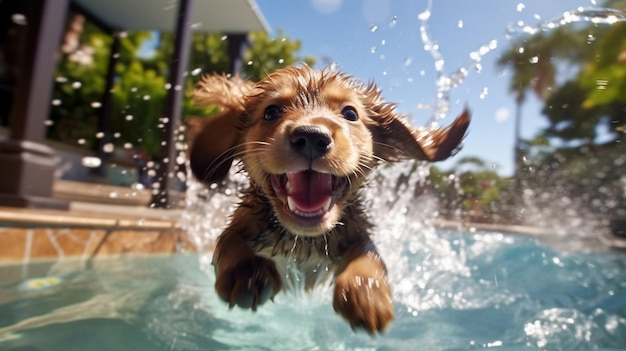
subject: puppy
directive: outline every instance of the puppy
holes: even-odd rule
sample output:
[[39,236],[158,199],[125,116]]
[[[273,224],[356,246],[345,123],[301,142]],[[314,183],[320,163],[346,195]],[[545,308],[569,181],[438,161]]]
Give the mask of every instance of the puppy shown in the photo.
[[227,227],[217,240],[213,260],[216,276],[216,290],[220,297],[230,305],[254,310],[298,279],[308,289],[330,278],[334,281],[333,308],[355,328],[360,327],[373,334],[385,329],[394,316],[391,291],[388,284],[386,267],[370,237],[372,225],[364,212],[359,193],[371,171],[380,163],[411,159],[438,161],[450,157],[462,140],[469,124],[470,114],[466,109],[448,128],[424,131],[413,129],[395,110],[395,105],[384,101],[374,83],[365,84],[343,73],[327,69],[318,72],[304,65],[279,69],[257,83],[215,75],[205,76],[196,86],[193,97],[194,103],[221,106],[222,112],[209,118],[194,138],[190,148],[190,167],[195,176],[205,183],[219,182],[225,178],[234,159],[239,159],[250,180],[250,187],[244,194]]

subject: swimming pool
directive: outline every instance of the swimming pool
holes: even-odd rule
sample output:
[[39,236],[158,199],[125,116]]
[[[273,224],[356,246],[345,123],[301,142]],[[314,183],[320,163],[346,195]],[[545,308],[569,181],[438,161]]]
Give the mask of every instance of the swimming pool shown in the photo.
[[92,261],[67,260],[0,267],[0,350],[376,350],[459,350],[493,348],[508,350],[618,350],[626,348],[626,265],[623,254],[611,252],[568,252],[558,251],[527,236],[494,232],[429,230],[413,233],[420,246],[402,245],[404,252],[388,259],[394,289],[396,318],[387,333],[373,338],[362,332],[354,332],[332,310],[329,291],[323,287],[310,293],[279,294],[274,303],[266,304],[255,313],[236,309],[231,310],[218,299],[213,289],[214,277],[211,271],[201,270],[197,254],[179,254],[172,256],[127,256],[115,259],[96,259]]

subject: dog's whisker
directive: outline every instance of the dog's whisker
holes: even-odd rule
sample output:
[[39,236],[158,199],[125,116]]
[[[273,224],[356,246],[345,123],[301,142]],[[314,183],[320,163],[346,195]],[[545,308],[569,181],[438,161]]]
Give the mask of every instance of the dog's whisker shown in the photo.
[[[205,180],[213,178],[214,174],[220,167],[233,159],[237,159],[251,152],[245,150],[235,151],[239,149],[238,147],[232,147],[226,151],[221,153],[215,160],[208,165],[202,175],[201,179]],[[255,148],[254,152],[258,152],[263,151]],[[230,153],[233,155],[228,156]],[[219,162],[215,161],[219,160]]]

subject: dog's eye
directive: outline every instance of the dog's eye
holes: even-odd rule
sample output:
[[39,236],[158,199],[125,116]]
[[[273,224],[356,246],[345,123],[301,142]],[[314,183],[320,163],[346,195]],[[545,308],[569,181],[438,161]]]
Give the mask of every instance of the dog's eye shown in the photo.
[[264,116],[263,115],[264,120],[270,121],[275,120],[281,117],[282,113],[282,111],[279,106],[274,105],[270,105],[265,109]]
[[357,121],[358,119],[358,115],[356,111],[353,107],[348,107],[350,106],[346,107],[342,110],[342,114],[346,120],[351,121]]

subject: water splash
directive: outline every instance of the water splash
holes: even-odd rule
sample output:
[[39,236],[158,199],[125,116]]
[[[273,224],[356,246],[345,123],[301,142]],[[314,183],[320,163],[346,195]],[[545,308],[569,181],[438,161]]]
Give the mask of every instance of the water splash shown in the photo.
[[[445,118],[450,110],[450,94],[452,90],[462,84],[472,70],[478,73],[482,71],[482,61],[484,57],[498,48],[498,39],[492,39],[474,51],[469,53],[469,63],[457,69],[450,74],[446,74],[445,67],[445,59],[439,48],[437,41],[430,34],[428,28],[429,21],[431,17],[432,0],[429,0],[425,10],[417,16],[420,21],[420,35],[423,45],[423,49],[431,54],[436,75],[436,98],[432,104],[421,105],[417,107],[432,109],[433,114],[430,125],[437,128],[439,120]],[[560,27],[577,23],[587,23],[611,25],[620,22],[626,22],[626,13],[619,10],[607,8],[588,8],[580,7],[574,10],[566,11],[557,18],[534,25],[527,25],[521,21],[508,27],[504,36],[508,40],[515,34],[533,35],[542,32],[550,31]],[[517,10],[521,12],[524,8],[523,4],[517,4]],[[458,27],[463,27],[461,22]]]
[[524,33],[530,35],[534,35],[540,32],[545,32],[550,31],[562,26],[578,23],[604,24],[611,25],[621,22],[626,22],[626,13],[616,9],[606,8],[590,8],[580,7],[574,10],[566,11],[559,17],[534,26],[525,25],[524,23],[518,23],[514,26],[507,27],[507,34]]
[[[445,60],[443,54],[440,52],[438,43],[431,36],[428,30],[428,24],[431,16],[432,0],[428,0],[426,9],[417,16],[420,21],[420,37],[422,41],[424,50],[431,54],[436,74],[436,97],[435,102],[431,105],[420,105],[421,108],[431,108],[433,111],[433,116],[430,123],[431,127],[437,127],[437,121],[446,117],[450,110],[450,101],[449,97],[452,89],[462,84],[465,79],[468,75],[471,69],[481,72],[482,68],[481,62],[483,57],[498,47],[498,40],[492,40],[469,54],[470,61],[469,64],[458,69],[448,76],[445,72]],[[462,22],[458,26],[463,27]]]
[[[507,291],[505,278],[493,273],[487,278],[476,278],[476,268],[473,264],[477,257],[492,254],[494,247],[513,244],[512,238],[505,235],[472,233],[468,239],[454,240],[444,237],[434,228],[433,219],[439,210],[435,200],[427,195],[419,195],[425,184],[429,170],[429,166],[407,162],[380,169],[372,175],[364,194],[367,210],[376,226],[373,238],[388,267],[395,300],[406,308],[405,313],[415,316],[433,309],[453,308],[461,310],[476,309],[507,304],[524,299],[523,294]],[[185,211],[182,212],[181,224],[199,250],[201,266],[206,270],[212,271],[211,263],[213,244],[227,223],[228,218],[239,200],[237,194],[248,185],[248,181],[240,170],[232,168],[229,183],[214,186],[209,190],[189,176]],[[481,71],[481,60],[498,47],[498,41],[493,39],[469,54],[470,63],[448,75],[445,70],[445,60],[436,41],[431,37],[428,30],[432,1],[428,1],[427,9],[418,16],[421,22],[420,33],[425,50],[431,54],[437,74],[437,98],[432,107],[435,121],[445,117],[449,110],[449,95],[451,90],[461,84],[472,70]],[[622,19],[612,10],[602,11],[589,11],[567,12],[561,17],[567,19],[546,22],[531,28],[545,28],[573,23],[574,19],[596,23],[611,23],[612,18]],[[297,302],[314,300],[327,303],[331,295],[314,290],[313,294]],[[542,327],[541,322],[527,324],[525,332],[530,338]],[[483,345],[487,347],[498,347],[502,341],[494,340]],[[484,289],[495,292],[485,299]],[[519,29],[520,33],[529,34],[529,30]],[[452,178],[452,182],[458,187],[458,179]],[[486,96],[489,91],[485,88],[482,93]],[[537,346],[545,342],[537,339]]]

